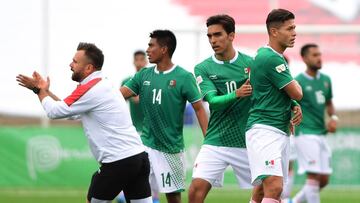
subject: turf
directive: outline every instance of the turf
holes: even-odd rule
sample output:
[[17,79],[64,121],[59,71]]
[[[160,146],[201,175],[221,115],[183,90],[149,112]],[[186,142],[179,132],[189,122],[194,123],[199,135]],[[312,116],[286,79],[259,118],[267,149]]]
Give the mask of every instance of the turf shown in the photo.
[[[0,202],[3,203],[50,203],[48,202],[57,203],[74,203],[85,202],[86,193],[86,189],[69,189],[71,188],[63,189],[0,189]],[[247,203],[250,195],[250,191],[246,191],[242,190],[232,187],[227,187],[220,189],[215,189],[210,192],[206,201],[208,203],[240,203],[242,202]],[[321,192],[321,202],[326,203],[349,203],[360,202],[360,188],[354,188],[350,187],[348,188],[327,188]],[[183,193],[183,203],[187,202],[187,193]],[[161,202],[165,203],[166,201],[164,195],[161,195]]]

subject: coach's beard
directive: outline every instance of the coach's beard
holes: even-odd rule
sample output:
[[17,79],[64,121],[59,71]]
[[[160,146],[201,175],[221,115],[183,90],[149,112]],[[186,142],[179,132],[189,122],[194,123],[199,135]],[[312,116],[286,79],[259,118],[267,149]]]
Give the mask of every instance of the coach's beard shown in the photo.
[[81,73],[79,73],[73,72],[72,76],[72,80],[77,82],[81,82],[82,78]]

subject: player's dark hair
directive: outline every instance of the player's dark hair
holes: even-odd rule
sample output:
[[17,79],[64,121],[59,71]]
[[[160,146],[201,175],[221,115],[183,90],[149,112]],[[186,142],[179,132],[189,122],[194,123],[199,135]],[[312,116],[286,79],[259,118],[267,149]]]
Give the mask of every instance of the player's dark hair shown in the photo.
[[274,27],[279,28],[284,22],[288,20],[295,19],[295,15],[291,12],[285,9],[273,9],[268,15],[266,21],[266,25],[268,33],[270,33],[270,28]]
[[235,32],[235,21],[231,16],[224,14],[220,14],[222,15],[217,15],[211,16],[207,19],[206,24],[207,27],[218,24],[222,26],[226,32],[228,34],[232,32]]
[[318,46],[318,45],[313,43],[309,43],[304,45],[303,45],[300,50],[300,55],[303,57],[307,54],[310,48],[317,48]]
[[168,49],[168,53],[170,58],[171,58],[176,48],[176,44],[177,44],[175,35],[174,34],[174,33],[169,30],[155,30],[151,33],[150,34],[150,38],[152,38],[156,39],[160,46],[166,46]]
[[146,56],[146,53],[142,50],[138,50],[136,51],[135,51],[133,55],[134,57],[134,58],[138,55]]
[[78,51],[83,50],[85,51],[85,56],[90,60],[92,65],[94,66],[96,70],[101,70],[104,62],[104,56],[102,52],[99,48],[95,46],[95,44],[90,43],[80,42],[77,48]]

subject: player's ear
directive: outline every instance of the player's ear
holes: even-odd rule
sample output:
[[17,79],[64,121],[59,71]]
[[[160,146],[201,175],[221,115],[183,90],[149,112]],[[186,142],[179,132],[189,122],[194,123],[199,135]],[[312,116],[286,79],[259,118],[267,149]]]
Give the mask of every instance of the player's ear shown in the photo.
[[229,38],[232,42],[234,40],[235,36],[235,32],[232,32],[228,34],[229,36]]
[[274,27],[271,27],[269,31],[271,36],[276,37],[278,33],[278,29]]
[[168,54],[168,47],[166,46],[162,46],[161,48],[161,52],[164,56],[167,52]]

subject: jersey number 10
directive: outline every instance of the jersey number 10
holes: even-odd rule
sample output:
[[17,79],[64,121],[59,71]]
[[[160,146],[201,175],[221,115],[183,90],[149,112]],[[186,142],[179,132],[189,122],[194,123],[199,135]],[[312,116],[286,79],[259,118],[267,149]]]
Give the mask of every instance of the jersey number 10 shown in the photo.
[[230,93],[236,90],[237,89],[236,84],[236,82],[234,81],[229,81],[231,82],[227,82],[225,83],[227,88],[227,92]]

